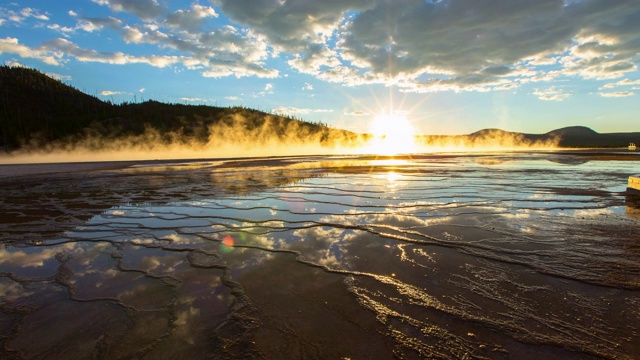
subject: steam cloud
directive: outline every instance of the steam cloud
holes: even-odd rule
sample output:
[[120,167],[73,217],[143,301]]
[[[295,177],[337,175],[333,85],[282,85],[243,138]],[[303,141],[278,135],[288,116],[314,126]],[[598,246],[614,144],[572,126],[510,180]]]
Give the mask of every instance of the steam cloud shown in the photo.
[[[104,136],[88,129],[85,134],[76,138],[57,141],[43,145],[35,139],[18,150],[0,157],[0,163],[10,164],[26,163],[106,161],[173,159],[227,158],[309,155],[366,154],[389,154],[387,149],[377,149],[372,145],[374,139],[372,135],[364,134],[356,134],[328,128],[323,131],[316,131],[300,122],[292,121],[286,122],[282,117],[268,115],[262,123],[257,125],[241,114],[230,114],[226,120],[208,126],[206,140],[177,132],[162,132],[147,126],[142,134],[123,137]],[[415,136],[414,153],[489,151],[530,150],[550,150],[558,147],[559,138],[544,139],[533,141],[526,138],[521,134],[492,130],[470,135],[450,136]]]

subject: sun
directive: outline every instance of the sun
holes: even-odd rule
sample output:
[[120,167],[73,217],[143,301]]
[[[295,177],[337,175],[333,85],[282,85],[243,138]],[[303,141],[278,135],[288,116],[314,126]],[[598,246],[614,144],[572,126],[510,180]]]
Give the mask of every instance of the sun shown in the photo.
[[369,143],[368,149],[373,153],[385,155],[393,155],[409,153],[414,153],[416,149],[416,132],[411,123],[405,114],[398,112],[377,115],[371,122],[369,131],[373,135],[373,139]]

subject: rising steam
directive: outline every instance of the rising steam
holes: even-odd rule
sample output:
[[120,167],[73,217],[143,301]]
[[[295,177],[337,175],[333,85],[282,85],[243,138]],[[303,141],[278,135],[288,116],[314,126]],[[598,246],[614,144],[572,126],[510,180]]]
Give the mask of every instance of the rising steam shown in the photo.
[[218,158],[326,154],[326,155],[351,153],[366,143],[367,135],[359,135],[326,127],[321,131],[315,131],[301,122],[288,120],[278,116],[267,115],[262,123],[258,124],[238,113],[229,115],[225,120],[207,126],[207,138],[176,132],[162,132],[148,125],[142,134],[123,136],[108,136],[88,130],[81,136],[43,144],[35,138],[18,150],[0,157],[0,163],[80,162],[91,161]]
[[545,136],[541,135],[531,136],[526,136],[520,133],[515,133],[494,129],[488,129],[470,135],[458,136],[421,136],[417,137],[417,147],[424,152],[461,152],[484,151],[505,151],[528,150],[551,150],[558,149],[561,138],[558,136]]
[[[146,127],[142,134],[125,136],[107,136],[88,130],[82,136],[41,144],[36,141],[26,144],[19,150],[0,157],[0,163],[86,162],[94,161],[221,158],[308,155],[367,154],[389,154],[385,149],[379,148],[375,135],[357,134],[325,127],[323,131],[318,131],[297,121],[288,121],[281,117],[269,115],[259,124],[240,114],[229,114],[227,119],[208,126],[206,139],[178,132],[162,132],[152,127]],[[532,140],[520,134],[496,130],[490,130],[463,136],[414,136],[415,144],[411,148],[414,153],[487,151],[503,151],[528,149],[545,150],[557,148],[560,138],[544,138]]]

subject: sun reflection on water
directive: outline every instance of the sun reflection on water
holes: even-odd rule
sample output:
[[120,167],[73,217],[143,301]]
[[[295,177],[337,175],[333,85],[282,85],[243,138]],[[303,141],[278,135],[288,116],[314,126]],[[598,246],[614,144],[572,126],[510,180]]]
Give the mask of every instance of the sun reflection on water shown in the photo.
[[386,176],[387,181],[393,185],[394,187],[397,186],[397,179],[398,181],[401,177],[402,176],[397,173],[392,171],[387,173]]

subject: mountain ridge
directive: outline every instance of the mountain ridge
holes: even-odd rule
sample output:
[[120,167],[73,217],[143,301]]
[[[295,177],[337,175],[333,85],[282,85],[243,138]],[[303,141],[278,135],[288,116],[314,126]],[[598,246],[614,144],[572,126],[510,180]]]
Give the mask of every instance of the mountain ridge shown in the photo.
[[[18,67],[0,66],[0,150],[10,151],[21,148],[45,148],[52,143],[73,143],[88,138],[109,140],[152,133],[154,140],[203,143],[211,142],[212,135],[216,134],[229,141],[249,140],[266,142],[273,138],[286,143],[296,142],[307,143],[311,141],[325,146],[352,144],[369,139],[371,135],[332,128],[325,124],[309,122],[292,117],[282,116],[243,107],[219,107],[203,105],[169,104],[151,100],[143,102],[114,104],[110,101],[104,101],[33,69]],[[640,132],[622,133],[599,133],[588,127],[576,125],[553,130],[543,134],[529,134],[496,129],[482,129],[466,135],[421,135],[417,137],[424,143],[441,142],[452,140],[476,142],[482,140],[489,142],[508,137],[515,143],[554,143],[561,147],[627,147],[631,142],[640,143]]]
[[143,102],[115,104],[109,101],[103,101],[48,76],[34,69],[19,67],[0,66],[0,148],[9,151],[24,148],[45,148],[53,143],[71,146],[75,143],[92,139],[92,144],[103,144],[109,140],[119,140],[130,136],[135,142],[151,137],[154,141],[204,144],[213,141],[218,143],[223,140],[213,136],[224,136],[228,141],[265,142],[276,140],[286,143],[312,141],[324,146],[331,146],[334,138],[347,143],[359,140],[358,134],[344,130],[335,129],[325,124],[305,121],[292,117],[278,115],[243,107],[221,107],[201,105],[169,104],[151,100]]

